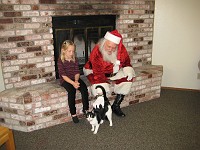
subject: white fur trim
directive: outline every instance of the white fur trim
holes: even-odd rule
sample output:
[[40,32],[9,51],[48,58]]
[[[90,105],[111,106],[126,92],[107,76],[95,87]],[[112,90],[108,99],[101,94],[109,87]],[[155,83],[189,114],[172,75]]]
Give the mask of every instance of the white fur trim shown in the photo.
[[131,89],[132,83],[133,82],[123,82],[119,84],[115,84],[114,88],[114,92],[117,94],[121,94],[125,95],[129,93]]
[[120,37],[114,35],[109,32],[107,32],[104,37],[106,39],[116,44],[119,44],[121,39]]
[[93,70],[89,69],[87,69],[83,68],[84,75],[87,76],[90,74],[93,74]]
[[117,61],[114,63],[113,69],[113,73],[117,73],[119,70],[120,61],[119,60],[115,60]]
[[127,74],[132,74],[134,78],[136,76],[135,73],[134,69],[132,67],[128,66],[129,67],[124,67],[123,70],[125,76],[129,75]]
[[123,70],[121,68],[116,75],[112,77],[108,78],[111,80],[116,80],[126,77],[124,74]]
[[108,83],[101,83],[97,84],[93,84],[91,87],[91,91],[94,97],[95,96],[97,95],[97,89],[95,89],[97,85],[99,85],[103,86],[106,92],[110,92],[109,85]]

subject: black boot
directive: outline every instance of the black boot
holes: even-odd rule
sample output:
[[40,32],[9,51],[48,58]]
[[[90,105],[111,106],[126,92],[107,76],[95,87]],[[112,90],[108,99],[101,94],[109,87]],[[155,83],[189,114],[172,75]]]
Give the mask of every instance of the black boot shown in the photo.
[[125,115],[122,111],[120,107],[120,105],[123,100],[125,95],[119,94],[117,94],[116,98],[112,106],[112,109],[114,113],[118,116],[123,117],[125,117]]

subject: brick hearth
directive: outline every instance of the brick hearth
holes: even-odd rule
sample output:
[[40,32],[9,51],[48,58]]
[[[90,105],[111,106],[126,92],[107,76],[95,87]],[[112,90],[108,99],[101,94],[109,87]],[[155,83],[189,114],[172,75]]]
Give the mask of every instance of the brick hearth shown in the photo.
[[[72,0],[12,0],[2,0],[0,4],[0,48],[1,66],[5,88],[0,94],[0,125],[6,126],[13,129],[27,132],[47,127],[66,122],[71,121],[70,115],[68,111],[67,94],[63,88],[56,82],[55,75],[55,68],[52,23],[52,16],[97,15],[116,15],[116,27],[123,36],[123,42],[129,53],[133,67],[136,69],[137,75],[136,82],[133,83],[132,92],[126,96],[123,106],[156,98],[160,96],[160,88],[162,76],[162,66],[151,66],[152,56],[153,30],[155,0]],[[77,103],[80,103],[80,94],[77,94]],[[78,113],[80,110],[82,104],[78,104]],[[113,96],[109,97],[113,100]]]
[[[1,117],[1,125],[6,126],[12,129],[28,132],[32,131],[71,121],[71,117],[69,111],[67,100],[67,95],[65,89],[60,86],[57,82],[52,82],[50,83],[45,83],[27,87],[27,88],[10,89],[5,91],[0,94],[0,104],[2,108]],[[162,73],[162,66],[146,66],[144,67],[135,68],[137,76],[136,80],[133,84],[130,94],[126,95],[125,99],[122,104],[122,107],[130,106],[129,105],[146,101],[160,97],[160,89]],[[77,114],[82,118],[82,109],[81,96],[79,91],[76,95],[77,110]],[[90,98],[90,104],[91,106],[94,100],[91,96],[91,92],[89,87],[88,87]],[[108,96],[111,102],[112,103],[116,95],[109,94]],[[111,94],[113,89],[111,84],[110,88]],[[84,81],[87,83],[87,79],[83,77]]]

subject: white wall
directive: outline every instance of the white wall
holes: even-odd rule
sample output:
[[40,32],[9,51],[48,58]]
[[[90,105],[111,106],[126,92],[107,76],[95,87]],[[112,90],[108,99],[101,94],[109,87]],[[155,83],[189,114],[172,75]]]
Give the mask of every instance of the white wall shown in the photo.
[[163,75],[162,82],[162,86],[166,87],[170,87],[190,89],[200,89],[200,79],[197,79],[197,73],[200,73],[200,71],[198,68],[198,63],[200,59],[200,6],[200,0],[155,0],[155,13],[154,28],[153,51],[152,64],[158,65],[163,65],[164,70]]

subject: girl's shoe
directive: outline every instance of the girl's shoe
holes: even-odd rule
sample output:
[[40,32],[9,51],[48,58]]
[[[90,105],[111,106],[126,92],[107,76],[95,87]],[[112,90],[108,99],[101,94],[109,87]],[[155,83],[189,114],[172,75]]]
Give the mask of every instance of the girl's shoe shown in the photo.
[[77,116],[72,116],[72,119],[74,123],[78,123],[79,121],[79,120]]

